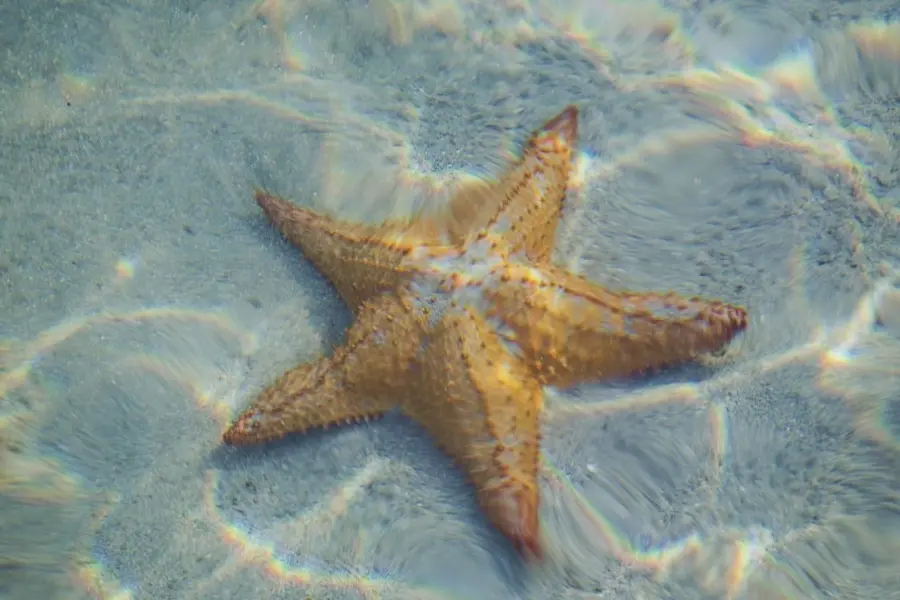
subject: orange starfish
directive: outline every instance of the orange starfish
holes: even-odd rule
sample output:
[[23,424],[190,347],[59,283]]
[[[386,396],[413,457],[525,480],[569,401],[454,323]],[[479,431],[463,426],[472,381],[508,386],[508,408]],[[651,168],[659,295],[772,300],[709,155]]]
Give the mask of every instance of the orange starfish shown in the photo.
[[577,134],[577,109],[571,105],[529,137],[522,157],[498,180],[469,186],[454,196],[443,215],[373,226],[341,222],[257,190],[256,200],[277,228],[329,278],[356,316],[345,340],[331,355],[292,369],[267,388],[224,434],[224,442],[237,445],[264,442],[295,432],[377,416],[397,407],[421,425],[473,480],[480,505],[494,525],[524,553],[540,557],[538,467],[543,385],[565,386],[687,360],[722,347],[747,326],[745,310],[724,303],[668,294],[611,292],[550,263],[550,255],[569,180]]

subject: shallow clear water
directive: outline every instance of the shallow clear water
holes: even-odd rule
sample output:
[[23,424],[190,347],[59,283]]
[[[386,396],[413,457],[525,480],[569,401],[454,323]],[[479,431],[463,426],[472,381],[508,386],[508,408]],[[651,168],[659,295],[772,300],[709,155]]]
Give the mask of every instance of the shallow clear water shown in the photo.
[[[900,92],[900,17],[892,2],[702,2],[389,0],[87,3],[38,1],[0,6],[0,385],[0,598],[422,598],[535,599],[642,598],[897,598],[900,583],[900,294],[900,212],[897,97]],[[746,306],[751,318],[747,333],[722,360],[548,394],[544,419],[541,518],[549,556],[541,567],[525,565],[479,512],[467,482],[420,429],[399,415],[246,450],[222,448],[221,435],[231,418],[282,370],[331,350],[351,318],[328,283],[265,222],[251,196],[256,185],[344,218],[376,221],[442,203],[459,177],[496,175],[532,129],[572,102],[581,110],[577,172],[558,237],[555,260],[610,288],[702,295]]]

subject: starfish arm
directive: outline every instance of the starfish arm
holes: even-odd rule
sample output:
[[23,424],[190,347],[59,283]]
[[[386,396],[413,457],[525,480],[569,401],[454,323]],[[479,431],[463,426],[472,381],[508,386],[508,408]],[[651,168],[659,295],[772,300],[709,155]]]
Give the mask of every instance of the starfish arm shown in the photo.
[[385,295],[363,305],[354,324],[347,331],[345,343],[334,351],[333,355],[289,370],[260,394],[256,400],[223,434],[224,442],[234,445],[244,445],[274,440],[294,432],[302,433],[313,427],[325,427],[380,415],[398,405],[403,383],[403,375],[421,343],[421,326],[401,298],[393,295]]
[[388,290],[397,289],[409,274],[403,263],[404,258],[415,248],[437,243],[436,235],[427,223],[415,223],[395,221],[376,226],[338,221],[326,215],[296,205],[257,189],[255,199],[270,220],[289,242],[299,247],[316,268],[330,280],[350,308],[356,312],[364,301]]
[[574,106],[569,106],[533,133],[526,144],[522,157],[508,168],[497,181],[489,182],[476,181],[463,184],[451,200],[448,207],[451,236],[457,243],[463,244],[479,232],[505,240],[511,252],[524,251],[527,257],[535,262],[545,262],[549,260],[555,240],[557,225],[566,195],[572,168],[572,159],[577,141],[578,109]]
[[625,376],[653,368],[691,360],[700,354],[719,350],[747,326],[745,309],[720,302],[681,297],[675,294],[612,292],[561,269],[518,267],[506,270],[505,283],[488,292],[488,315],[504,323],[508,340],[517,344],[542,383],[564,387],[580,382],[609,377]]
[[403,411],[426,428],[440,446],[468,473],[477,490],[479,502],[489,520],[521,550],[540,557],[538,516],[539,498],[538,483],[539,425],[542,402],[542,388],[521,361],[512,356],[484,319],[469,311],[452,308],[432,332],[427,350],[420,363],[419,393],[415,396],[409,395]]

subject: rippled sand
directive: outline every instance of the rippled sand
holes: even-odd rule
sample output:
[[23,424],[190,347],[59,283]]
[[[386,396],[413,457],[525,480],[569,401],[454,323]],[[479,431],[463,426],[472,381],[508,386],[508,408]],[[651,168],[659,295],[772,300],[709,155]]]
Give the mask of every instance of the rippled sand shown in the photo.
[[[4,56],[0,80],[0,598],[200,599],[259,598],[503,599],[896,598],[900,583],[900,129],[900,22],[890,20],[893,3],[534,1],[293,0],[99,3],[38,1],[0,7]],[[524,565],[478,511],[467,482],[421,431],[399,415],[248,450],[223,449],[219,439],[230,418],[283,369],[331,350],[350,317],[324,279],[268,226],[250,196],[255,185],[345,218],[375,221],[441,204],[461,179],[496,174],[527,133],[570,102],[582,109],[578,180],[571,190],[556,260],[609,287],[700,294],[742,304],[751,312],[750,330],[728,354],[702,365],[550,394],[544,422],[543,511],[549,558],[540,568]]]

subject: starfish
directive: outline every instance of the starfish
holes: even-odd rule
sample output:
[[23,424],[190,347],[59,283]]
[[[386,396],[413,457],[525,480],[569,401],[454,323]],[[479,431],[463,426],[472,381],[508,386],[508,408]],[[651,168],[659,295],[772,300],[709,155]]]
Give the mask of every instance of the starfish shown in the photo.
[[539,457],[543,386],[567,387],[583,382],[628,375],[688,360],[723,347],[746,326],[746,313],[741,307],[668,293],[637,293],[608,290],[552,263],[551,253],[570,178],[577,135],[578,109],[571,105],[531,134],[520,157],[509,165],[501,177],[461,186],[442,211],[375,225],[344,222],[257,190],[254,198],[274,225],[331,281],[356,318],[332,354],[289,370],[268,387],[222,436],[229,445],[263,443],[292,433],[379,416],[397,407],[425,428],[435,441],[470,477],[485,515],[525,557],[542,556],[539,525]]

